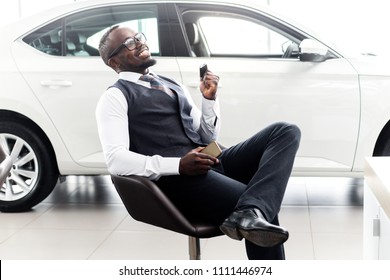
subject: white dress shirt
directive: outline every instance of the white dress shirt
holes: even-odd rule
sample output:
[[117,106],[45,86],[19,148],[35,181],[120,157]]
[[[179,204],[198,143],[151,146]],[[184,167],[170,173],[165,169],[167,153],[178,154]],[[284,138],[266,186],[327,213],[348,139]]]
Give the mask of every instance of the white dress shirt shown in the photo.
[[[147,156],[133,152],[129,150],[130,141],[128,127],[128,105],[126,99],[121,91],[115,87],[111,87],[104,92],[99,101],[96,110],[96,114],[98,130],[99,135],[108,170],[111,174],[120,175],[135,175],[144,176],[149,178],[155,180],[163,176],[179,174],[179,157],[164,157],[157,155]],[[199,131],[203,141],[207,143],[217,139],[220,127],[220,115],[218,97],[215,101],[202,98],[202,112],[196,107],[190,94],[186,88],[181,86],[189,102],[192,106],[191,116],[193,119],[193,126],[195,131]],[[119,79],[130,81],[150,88],[150,83],[139,80],[141,74],[130,72],[120,72]]]

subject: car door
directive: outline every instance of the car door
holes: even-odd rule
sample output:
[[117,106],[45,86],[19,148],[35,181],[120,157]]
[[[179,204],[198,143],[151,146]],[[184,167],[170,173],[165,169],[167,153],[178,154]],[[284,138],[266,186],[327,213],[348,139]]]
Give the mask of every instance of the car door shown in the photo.
[[298,57],[298,45],[307,35],[265,14],[242,8],[213,5],[178,5],[179,16],[188,39],[189,57],[178,57],[178,62],[183,78],[183,83],[189,87],[195,99],[200,102],[197,73],[200,64],[207,63],[210,70],[220,76],[219,96],[221,105],[222,125],[220,140],[223,144],[229,146],[245,139],[271,123],[281,121],[291,122],[298,125],[302,132],[301,146],[298,152],[294,168],[294,174],[324,174],[328,171],[350,172],[354,159],[358,134],[360,111],[360,99],[357,73],[346,60],[336,55],[324,62],[301,62]]
[[[16,42],[13,51],[16,62],[21,72],[54,124],[73,160],[79,165],[85,167],[101,168],[105,166],[97,131],[95,116],[95,109],[99,98],[104,91],[117,80],[117,74],[104,64],[98,53],[99,40],[109,27],[119,24],[128,26],[133,29],[146,35],[151,50],[154,56],[159,57],[159,64],[155,67],[157,71],[179,80],[180,74],[175,59],[171,57],[163,57],[164,49],[172,49],[162,45],[161,41],[170,42],[165,27],[159,27],[159,21],[164,19],[163,8],[156,4],[138,5],[128,5],[112,6],[88,9],[65,17],[35,30],[21,40]],[[63,172],[75,172],[74,170],[66,171],[68,167],[64,166],[59,162]],[[85,173],[87,169],[81,169],[80,173]],[[163,35],[165,39],[159,40]]]

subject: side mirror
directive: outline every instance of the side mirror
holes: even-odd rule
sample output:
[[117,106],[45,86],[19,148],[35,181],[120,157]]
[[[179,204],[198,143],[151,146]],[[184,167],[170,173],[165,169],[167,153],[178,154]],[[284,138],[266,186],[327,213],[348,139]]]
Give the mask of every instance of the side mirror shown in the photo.
[[305,39],[300,43],[299,47],[300,51],[299,53],[300,61],[309,62],[322,62],[328,59],[328,48],[324,45],[317,41],[312,39]]

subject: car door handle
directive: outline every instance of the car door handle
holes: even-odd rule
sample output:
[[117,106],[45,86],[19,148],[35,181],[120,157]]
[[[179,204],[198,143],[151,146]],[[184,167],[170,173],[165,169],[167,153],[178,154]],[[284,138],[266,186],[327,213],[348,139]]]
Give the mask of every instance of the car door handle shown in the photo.
[[47,87],[55,89],[55,88],[64,87],[69,87],[73,85],[74,84],[70,81],[66,80],[43,80],[42,82],[41,80],[41,85]]

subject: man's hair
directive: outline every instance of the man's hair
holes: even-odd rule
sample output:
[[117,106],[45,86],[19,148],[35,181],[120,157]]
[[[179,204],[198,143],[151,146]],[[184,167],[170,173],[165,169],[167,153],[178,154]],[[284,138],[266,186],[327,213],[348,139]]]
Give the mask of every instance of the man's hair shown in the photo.
[[116,26],[113,26],[107,31],[105,33],[102,37],[99,44],[99,53],[105,64],[108,65],[108,61],[111,50],[111,49],[109,45],[109,36],[111,33],[113,31],[119,27],[119,25],[114,25]]

